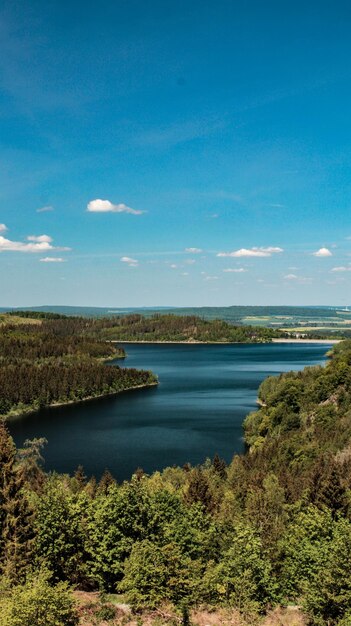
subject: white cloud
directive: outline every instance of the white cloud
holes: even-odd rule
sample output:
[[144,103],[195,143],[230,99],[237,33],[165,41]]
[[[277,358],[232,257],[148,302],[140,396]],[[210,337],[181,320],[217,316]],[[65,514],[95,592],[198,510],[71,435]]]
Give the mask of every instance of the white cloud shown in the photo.
[[193,259],[186,259],[185,262],[185,264],[190,265],[192,265],[196,263],[197,262]]
[[290,281],[295,281],[299,284],[308,284],[312,282],[312,279],[308,277],[298,276],[294,274],[288,274],[284,276],[284,279]]
[[27,237],[27,240],[32,242],[43,243],[52,243],[53,239],[49,236],[44,234],[45,235],[36,236],[32,235]]
[[132,258],[127,256],[123,256],[120,260],[122,262],[128,264],[128,266],[133,267],[138,267],[139,263],[138,260]]
[[36,209],[37,214],[38,213],[49,212],[54,211],[54,207],[52,206],[43,206],[43,207]]
[[106,212],[119,213],[127,213],[137,215],[144,213],[144,211],[138,210],[133,209],[122,203],[114,204],[108,200],[96,199],[89,202],[87,206],[87,211],[89,212],[108,213]]
[[46,235],[42,235],[40,236],[30,236],[27,238],[27,242],[23,242],[13,241],[6,238],[0,235],[0,252],[9,252],[39,253],[46,252],[55,250],[58,251],[68,251],[71,249],[67,247],[57,247],[52,245],[52,238]]
[[235,251],[229,252],[221,252],[217,254],[217,257],[269,257],[273,254],[283,252],[283,249],[279,247],[274,247],[270,246],[268,247],[253,247],[249,249],[243,248]]
[[338,266],[333,268],[329,271],[334,272],[344,272],[351,271],[351,266]]
[[320,257],[328,257],[332,256],[332,252],[327,248],[323,247],[313,253],[312,252],[313,256]]
[[194,247],[190,247],[185,249],[185,252],[192,254],[197,254],[203,252],[203,250],[199,248]]
[[246,272],[249,270],[242,268],[227,268],[222,270],[223,272],[232,273],[241,273]]
[[176,264],[172,264],[169,266],[173,269],[176,269],[178,266]]
[[7,227],[4,223],[0,223],[0,232],[5,232],[9,229]]
[[182,272],[181,275],[183,276],[187,276],[190,274],[187,272]]
[[40,262],[47,263],[60,263],[65,262],[65,259],[64,259],[60,257],[46,257],[40,259]]
[[206,281],[218,280],[218,276],[213,276],[207,275],[205,278]]

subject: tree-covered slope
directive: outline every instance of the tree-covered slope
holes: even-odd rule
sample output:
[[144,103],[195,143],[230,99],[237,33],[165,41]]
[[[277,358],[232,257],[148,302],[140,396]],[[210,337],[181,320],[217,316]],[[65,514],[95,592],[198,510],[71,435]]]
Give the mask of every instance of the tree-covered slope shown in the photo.
[[145,317],[139,314],[125,316],[115,317],[96,324],[96,328],[100,336],[108,339],[120,341],[176,341],[203,342],[237,342],[241,343],[270,341],[274,337],[285,336],[278,331],[262,327],[243,326],[239,325],[235,326],[219,319],[208,321],[196,316],[189,315],[185,316],[170,314],[166,315],[156,314],[150,317]]
[[[124,350],[105,341],[96,339],[89,331],[89,324],[86,320],[71,318],[57,318],[53,316],[40,314],[18,324],[18,317],[12,324],[12,316],[8,316],[6,323],[0,325],[0,416],[20,414],[54,404],[72,402],[114,393],[132,388],[156,383],[156,377],[150,372],[118,367],[109,367],[104,364],[105,360],[121,358],[125,356]],[[38,323],[32,324],[34,318]]]

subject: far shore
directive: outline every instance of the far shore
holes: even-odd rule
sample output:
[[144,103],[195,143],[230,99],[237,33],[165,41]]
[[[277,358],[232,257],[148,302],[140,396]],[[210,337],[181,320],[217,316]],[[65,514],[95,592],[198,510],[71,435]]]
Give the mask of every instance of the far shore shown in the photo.
[[187,340],[163,340],[110,340],[109,343],[124,344],[168,344],[175,345],[179,344],[192,345],[267,345],[271,343],[285,343],[328,344],[336,344],[344,340],[342,339],[314,339],[310,338],[306,339],[286,338],[274,338],[269,341],[251,342],[240,342],[218,341],[209,341]]

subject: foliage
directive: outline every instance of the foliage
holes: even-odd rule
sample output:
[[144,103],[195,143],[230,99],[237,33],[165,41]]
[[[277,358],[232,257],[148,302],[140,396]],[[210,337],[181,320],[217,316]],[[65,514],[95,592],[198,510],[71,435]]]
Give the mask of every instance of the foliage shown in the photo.
[[148,318],[139,314],[131,314],[127,316],[118,316],[96,324],[96,330],[99,336],[107,339],[133,341],[184,341],[215,342],[227,342],[252,343],[270,341],[273,337],[284,336],[279,331],[261,327],[256,327],[245,325],[232,325],[219,319],[208,321],[194,315],[156,314]]
[[[351,610],[351,343],[345,342],[334,349],[329,365],[268,378],[260,388],[261,408],[247,418],[244,427],[249,450],[226,466],[218,456],[198,467],[168,468],[151,476],[139,471],[129,480],[119,485],[107,471],[98,484],[79,467],[73,476],[45,475],[40,467],[42,439],[30,441],[18,453],[4,425],[0,423],[0,562],[4,580],[0,603],[7,626],[46,624],[75,624],[74,612],[65,584],[82,588],[124,593],[135,609],[159,607],[165,601],[174,604],[185,621],[192,606],[203,604],[237,609],[244,615],[257,615],[280,602],[301,605],[306,609],[310,623],[316,625],[344,626],[350,622]],[[20,585],[32,564],[37,568],[47,567],[51,572]],[[32,617],[40,597],[47,608],[47,621],[35,621],[43,618],[39,609]],[[61,618],[55,611],[67,609],[72,617]],[[66,320],[48,320],[55,323],[66,325]],[[59,605],[58,590],[62,590],[62,605]]]
[[48,581],[48,575],[44,570],[30,576],[25,584],[0,591],[0,626],[77,626],[78,618],[73,599],[66,582],[51,586]]
[[21,467],[16,466],[16,451],[14,443],[8,432],[4,423],[0,421],[0,571],[7,576],[10,580],[15,582],[22,579],[25,571],[30,561],[32,544],[33,532],[31,516],[32,512],[27,498],[24,492],[24,479]]

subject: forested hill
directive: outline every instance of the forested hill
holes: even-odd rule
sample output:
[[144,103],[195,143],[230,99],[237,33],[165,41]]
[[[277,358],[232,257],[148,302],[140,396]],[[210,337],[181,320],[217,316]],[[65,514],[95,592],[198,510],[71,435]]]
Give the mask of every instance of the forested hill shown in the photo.
[[[0,592],[0,626],[38,625],[55,626],[98,624],[108,619],[111,626],[138,624],[186,625],[193,624],[277,625],[351,626],[351,342],[344,342],[333,349],[330,361],[325,367],[314,367],[268,379],[262,384],[259,394],[262,406],[245,421],[245,434],[249,448],[246,454],[234,457],[229,467],[217,456],[198,467],[169,468],[148,476],[139,468],[130,481],[119,484],[106,472],[99,483],[78,467],[74,476],[45,475],[40,466],[40,441],[27,442],[25,448],[16,452],[4,425],[0,425],[0,570],[3,576]],[[78,614],[65,584],[80,590],[122,594],[120,601],[129,603],[137,613],[129,619],[118,611],[106,596],[89,604]],[[295,605],[295,614],[280,609],[265,621],[264,615],[277,606]],[[200,607],[207,607],[207,612],[198,619]],[[153,616],[144,621],[145,612],[151,610]]]
[[156,314],[151,317],[145,317],[139,314],[130,314],[130,315],[97,321],[98,336],[107,339],[121,341],[172,341],[201,342],[227,342],[252,343],[269,341],[275,337],[286,336],[280,331],[262,327],[256,327],[245,325],[232,325],[218,319],[208,321],[196,316],[183,316],[171,314],[164,315]]
[[46,406],[76,401],[110,394],[136,387],[141,387],[156,383],[156,377],[150,372],[118,367],[106,367],[104,360],[121,358],[125,356],[124,350],[105,341],[96,339],[90,331],[89,321],[77,318],[66,318],[52,314],[33,314],[0,316],[0,417],[22,414]]

